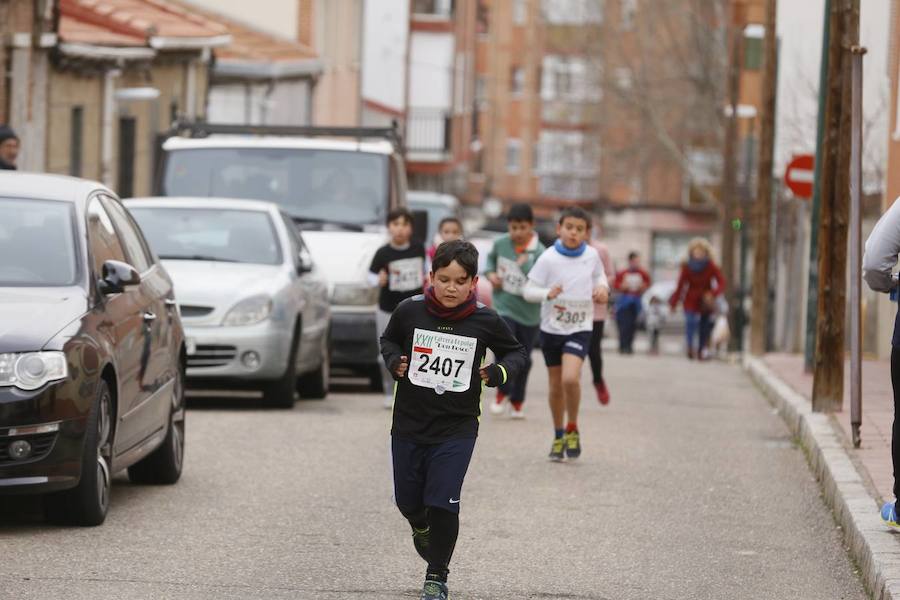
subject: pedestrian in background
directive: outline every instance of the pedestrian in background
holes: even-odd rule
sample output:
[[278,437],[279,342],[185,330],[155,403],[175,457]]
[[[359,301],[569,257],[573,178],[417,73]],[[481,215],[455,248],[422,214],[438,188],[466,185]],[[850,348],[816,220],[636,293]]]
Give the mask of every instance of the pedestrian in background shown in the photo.
[[628,256],[628,267],[616,275],[613,287],[619,292],[616,302],[616,320],[619,336],[619,353],[624,354],[633,354],[633,343],[636,332],[638,318],[642,309],[641,300],[643,293],[649,288],[651,281],[649,274],[641,267],[638,252],[630,252]]
[[[611,398],[609,390],[603,375],[602,341],[604,336],[605,322],[608,316],[609,308],[608,297],[604,302],[594,302],[593,328],[589,356],[593,382],[599,403],[603,405],[608,405]],[[608,247],[600,241],[601,231],[601,224],[599,219],[595,217],[592,224],[590,245],[597,251],[603,265],[605,273],[610,274],[615,273]]]
[[[413,216],[406,208],[399,208],[390,212],[386,220],[390,239],[388,243],[377,250],[370,265],[369,284],[380,287],[376,324],[377,336],[381,337],[397,305],[407,298],[422,293],[425,262],[425,249],[421,243],[412,241],[413,225]],[[393,401],[394,384],[392,375],[382,363],[381,369],[385,408],[391,408]]]
[[713,260],[711,244],[703,238],[694,238],[688,245],[688,260],[683,263],[676,288],[669,301],[673,312],[679,303],[683,303],[686,325],[686,351],[689,359],[704,360],[708,355],[708,345],[712,327],[712,316],[716,309],[716,298],[724,292],[725,280],[719,268]]
[[655,294],[649,299],[646,317],[646,326],[650,342],[649,354],[654,355],[659,355],[659,338],[661,329],[665,323],[666,317],[664,308],[665,303]]
[[20,148],[20,140],[13,130],[8,125],[0,124],[0,170],[17,170],[17,160]]
[[541,302],[541,347],[549,377],[549,399],[554,429],[554,439],[549,457],[553,461],[579,458],[582,449],[578,421],[581,393],[580,381],[583,362],[589,351],[592,334],[593,304],[608,300],[609,285],[602,263],[596,250],[586,243],[590,236],[591,220],[585,210],[570,206],[562,211],[557,229],[558,238],[553,247],[542,254],[529,274],[523,297],[532,302]]
[[[458,240],[439,245],[432,264],[431,285],[424,294],[402,302],[393,314],[381,339],[381,350],[385,364],[396,381],[396,398],[392,421],[392,457],[396,505],[411,527],[415,549],[428,564],[421,600],[447,600],[449,566],[458,536],[461,494],[465,476],[472,456],[479,428],[482,386],[494,387],[518,376],[525,360],[525,352],[498,314],[477,301],[475,291],[477,283],[478,252],[471,243]],[[488,348],[496,355],[496,362],[482,366]]]
[[523,406],[526,396],[527,381],[532,365],[531,354],[537,340],[540,322],[540,306],[529,302],[522,295],[529,272],[545,249],[534,230],[534,217],[530,205],[522,203],[511,206],[507,218],[508,234],[496,239],[486,259],[485,275],[494,287],[493,306],[508,325],[516,338],[525,347],[526,361],[518,376],[499,387],[495,401],[490,408],[492,414],[503,414],[508,397],[511,418],[519,419],[524,418]]
[[[890,293],[895,301],[898,282],[891,270],[896,266],[900,252],[900,202],[895,201],[885,214],[879,219],[866,242],[863,260],[863,277],[871,289],[877,292]],[[891,356],[891,378],[894,400],[894,418],[892,428],[892,461],[894,481],[893,489],[894,499],[884,504],[881,509],[881,517],[889,527],[900,528],[896,507],[897,498],[900,497],[900,422],[897,417],[900,404],[900,313],[897,314],[893,330]]]

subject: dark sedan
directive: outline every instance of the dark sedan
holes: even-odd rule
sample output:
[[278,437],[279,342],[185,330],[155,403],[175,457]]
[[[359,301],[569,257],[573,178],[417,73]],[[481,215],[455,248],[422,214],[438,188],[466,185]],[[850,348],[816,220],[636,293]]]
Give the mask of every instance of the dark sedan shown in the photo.
[[102,524],[108,511],[111,475],[125,468],[133,482],[171,484],[180,479],[184,446],[184,336],[170,278],[151,251],[134,221],[113,193],[99,184],[66,177],[10,173],[0,175],[0,493],[44,493],[46,515],[55,522],[89,525]]

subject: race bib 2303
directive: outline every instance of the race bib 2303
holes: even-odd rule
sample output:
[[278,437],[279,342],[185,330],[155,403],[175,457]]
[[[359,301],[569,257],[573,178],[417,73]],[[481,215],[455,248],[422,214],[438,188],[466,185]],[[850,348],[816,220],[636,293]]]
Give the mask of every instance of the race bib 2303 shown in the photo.
[[470,388],[473,367],[475,363],[477,344],[477,338],[469,337],[415,328],[413,335],[413,344],[408,377],[412,383],[418,386],[432,389],[439,395],[447,391],[464,392]]
[[593,302],[590,300],[567,300],[558,298],[552,301],[553,319],[554,324],[557,329],[564,332],[572,332],[584,329],[585,324],[592,320],[593,314]]

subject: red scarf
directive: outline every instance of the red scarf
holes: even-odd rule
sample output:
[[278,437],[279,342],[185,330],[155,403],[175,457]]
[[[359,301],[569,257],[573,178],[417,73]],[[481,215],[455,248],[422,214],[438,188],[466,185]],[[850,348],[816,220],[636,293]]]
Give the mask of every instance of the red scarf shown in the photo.
[[454,321],[459,321],[473,314],[477,308],[477,298],[474,290],[471,291],[467,299],[457,306],[452,308],[445,307],[436,297],[433,286],[429,286],[425,292],[425,305],[428,312],[433,316],[441,320]]

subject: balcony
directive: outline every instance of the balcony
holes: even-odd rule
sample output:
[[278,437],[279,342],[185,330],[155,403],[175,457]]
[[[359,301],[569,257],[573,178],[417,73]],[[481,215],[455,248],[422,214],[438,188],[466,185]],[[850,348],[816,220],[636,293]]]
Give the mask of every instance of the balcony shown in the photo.
[[452,118],[451,113],[445,109],[421,108],[410,108],[407,114],[406,139],[408,160],[423,162],[444,162],[450,159],[451,154]]

